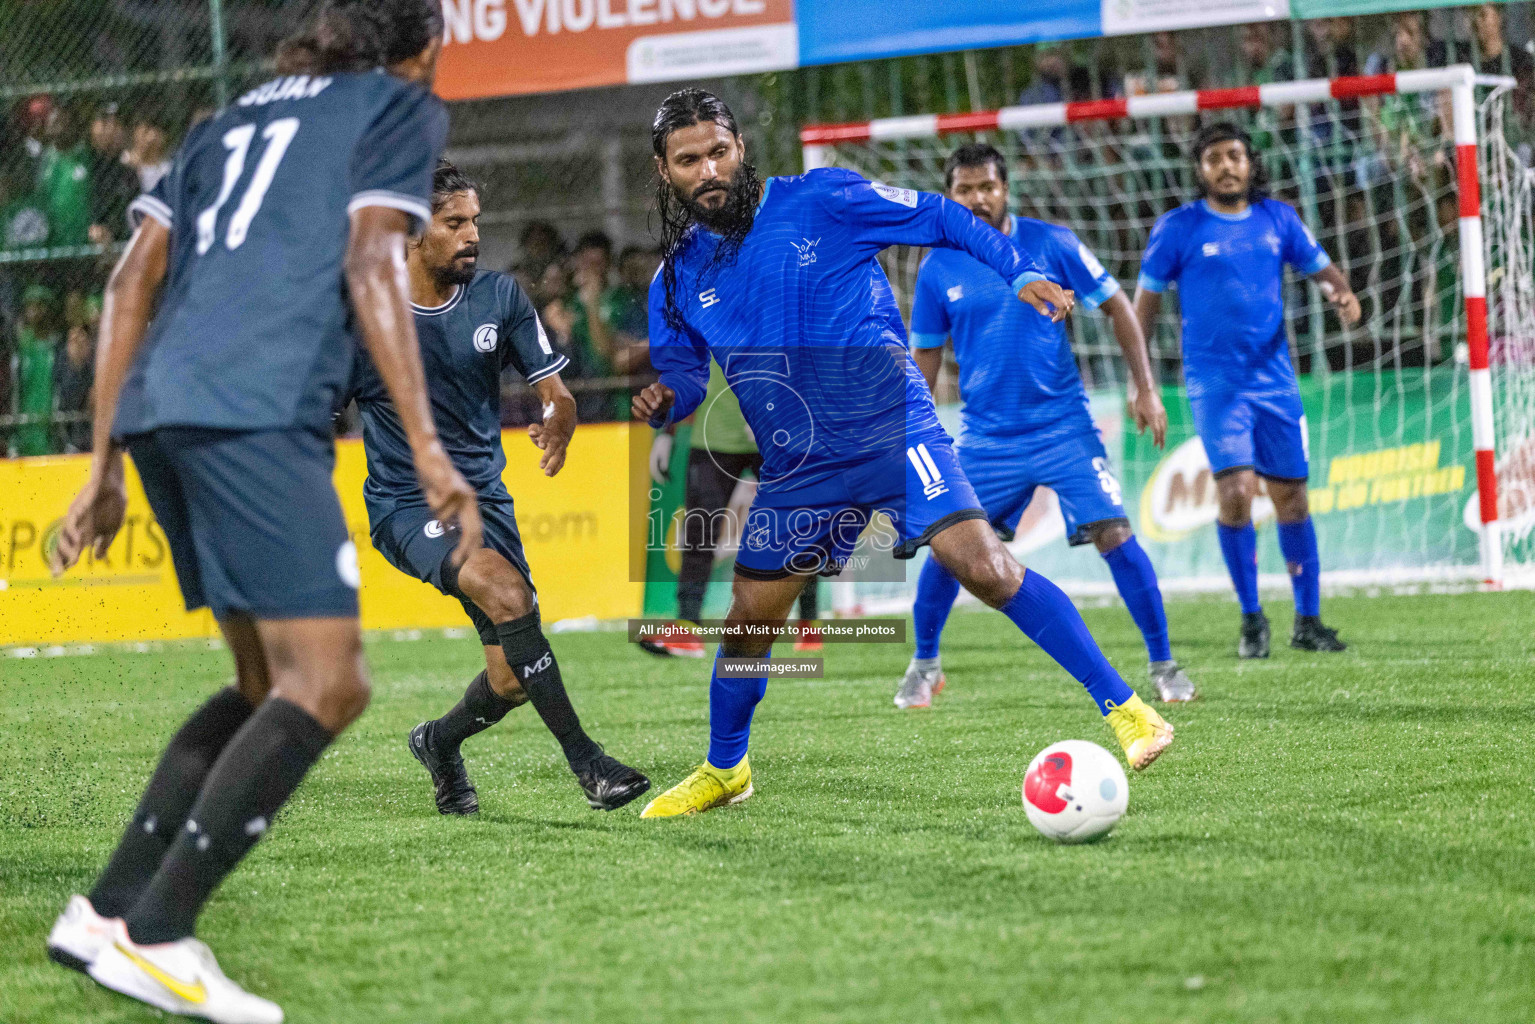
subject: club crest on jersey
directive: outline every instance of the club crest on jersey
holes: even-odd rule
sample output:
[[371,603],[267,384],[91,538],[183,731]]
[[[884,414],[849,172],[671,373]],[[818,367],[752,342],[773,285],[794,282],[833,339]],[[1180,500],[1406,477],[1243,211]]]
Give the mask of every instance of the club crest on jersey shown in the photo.
[[821,239],[811,240],[806,238],[800,243],[790,242],[798,255],[800,268],[817,263],[818,258],[815,249]]
[[887,200],[893,203],[915,209],[918,201],[918,194],[915,190],[887,185],[883,183],[872,183],[872,187],[875,192]]
[[916,470],[922,484],[924,496],[929,500],[949,492],[938,467],[932,458],[925,444],[919,444],[907,450],[907,457]]
[[494,324],[484,324],[477,329],[473,337],[473,344],[477,351],[488,354],[496,351],[498,340],[498,330]]

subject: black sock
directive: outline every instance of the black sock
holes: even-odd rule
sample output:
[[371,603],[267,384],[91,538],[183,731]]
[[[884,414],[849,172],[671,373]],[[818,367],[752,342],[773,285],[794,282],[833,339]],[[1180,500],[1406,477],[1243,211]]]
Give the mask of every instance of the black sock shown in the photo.
[[329,732],[302,708],[281,698],[269,698],[232,739],[209,774],[183,828],[140,898],[124,917],[131,937],[138,943],[170,942],[192,935],[198,915],[213,892],[266,831],[274,817],[333,738]]
[[806,583],[799,596],[799,616],[801,620],[810,621],[818,618],[818,577],[812,576]]
[[455,751],[463,740],[486,729],[500,721],[509,711],[527,701],[515,701],[496,694],[489,684],[487,672],[481,671],[469,685],[463,698],[443,716],[431,723],[429,734],[432,745],[439,752]]
[[569,763],[574,768],[589,761],[601,751],[584,731],[566,693],[558,666],[548,643],[540,628],[539,613],[535,610],[527,615],[495,626],[506,659],[518,681],[550,731],[559,742]]
[[123,837],[88,897],[94,909],[105,917],[121,917],[139,898],[182,828],[207,775],[225,747],[256,709],[233,685],[218,692],[185,722],[165,749]]

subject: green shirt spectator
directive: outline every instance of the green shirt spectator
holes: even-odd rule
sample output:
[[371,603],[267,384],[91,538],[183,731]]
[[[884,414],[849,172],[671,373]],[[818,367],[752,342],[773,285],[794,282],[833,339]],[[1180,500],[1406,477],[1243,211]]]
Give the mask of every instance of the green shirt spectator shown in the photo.
[[[54,296],[48,288],[34,285],[24,292],[22,321],[17,330],[15,355],[16,365],[14,376],[16,397],[12,407],[20,415],[50,416],[54,407],[54,365],[60,337],[51,325]],[[18,426],[14,435],[15,454],[26,457],[52,453],[50,422],[45,421]]]
[[86,245],[93,214],[90,170],[91,153],[88,146],[82,143],[63,151],[51,150],[45,155],[41,173],[40,190],[46,202],[51,228],[49,244],[53,246]]

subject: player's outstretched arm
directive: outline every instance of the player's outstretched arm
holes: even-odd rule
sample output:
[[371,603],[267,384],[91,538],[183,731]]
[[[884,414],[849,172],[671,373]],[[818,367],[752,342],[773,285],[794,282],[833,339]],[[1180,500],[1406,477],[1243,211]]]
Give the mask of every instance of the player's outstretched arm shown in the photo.
[[1162,448],[1165,444],[1167,429],[1167,415],[1151,367],[1145,333],[1135,309],[1122,291],[1117,291],[1103,303],[1103,308],[1110,318],[1115,336],[1124,357],[1130,378],[1131,390],[1129,397],[1130,414],[1139,434],[1150,429],[1155,447]]
[[527,430],[533,442],[542,452],[539,465],[547,477],[554,477],[565,464],[567,450],[577,425],[577,407],[574,399],[558,373],[538,380],[534,387],[542,406],[543,418],[541,423],[531,424]]
[[157,218],[145,217],[134,233],[107,283],[96,355],[92,460],[88,482],[68,508],[50,562],[51,573],[57,577],[75,564],[87,546],[102,558],[122,525],[127,506],[122,452],[111,436],[122,386],[147,332],[156,299],[167,272],[171,236],[170,229]]
[[1019,252],[1009,239],[961,206],[939,195],[873,184],[850,174],[846,185],[827,201],[826,210],[852,227],[862,241],[877,249],[897,244],[934,246],[962,250],[1000,274],[1011,286],[1020,299],[1057,322],[1069,314],[1074,304],[1073,294],[1047,279],[1040,261]]
[[1350,327],[1358,323],[1362,316],[1362,307],[1357,297],[1350,287],[1346,278],[1336,265],[1330,264],[1311,276],[1316,281],[1324,296],[1336,306],[1343,324]]
[[344,266],[347,284],[368,353],[386,387],[406,433],[425,498],[439,522],[458,524],[461,538],[453,556],[457,565],[481,545],[482,529],[475,493],[454,467],[441,444],[430,410],[414,319],[410,309],[404,246],[410,224],[408,215],[388,206],[365,206],[351,214],[351,233]]

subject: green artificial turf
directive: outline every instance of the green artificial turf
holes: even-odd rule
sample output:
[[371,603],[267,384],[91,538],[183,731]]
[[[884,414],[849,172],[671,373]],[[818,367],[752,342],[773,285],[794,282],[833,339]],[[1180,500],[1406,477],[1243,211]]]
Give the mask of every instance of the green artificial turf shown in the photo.
[[[1170,712],[1178,740],[1149,772],[1132,777],[1129,814],[1107,842],[1058,848],[1033,832],[1018,800],[1022,773],[1033,753],[1055,739],[1113,740],[1083,692],[996,614],[956,613],[945,642],[949,688],[929,711],[898,712],[889,701],[909,651],[877,645],[832,648],[824,680],[774,682],[757,716],[752,750],[757,793],[749,803],[689,820],[640,821],[638,803],[611,815],[589,811],[531,707],[465,746],[484,810],[475,820],[443,820],[402,740],[412,724],[447,709],[479,666],[473,638],[370,644],[376,691],[370,712],[325,757],[266,839],[216,896],[199,927],[232,978],[284,1004],[291,1022],[384,1024],[554,1022],[1268,1021],[1511,1022],[1535,1019],[1535,753],[1535,594],[1332,598],[1325,612],[1355,646],[1345,655],[1302,655],[1283,646],[1290,618],[1275,601],[1275,657],[1261,664],[1236,662],[1234,604],[1198,601],[1170,605],[1175,647],[1204,696]],[[43,936],[68,894],[87,890],[128,816],[164,740],[230,670],[225,653],[199,648],[0,661],[0,1022],[140,1022],[160,1017],[44,960]],[[565,677],[592,733],[664,787],[678,781],[705,752],[707,665],[652,660],[611,633],[555,637]],[[1122,608],[1085,613],[1118,667],[1143,682],[1145,655]]]

